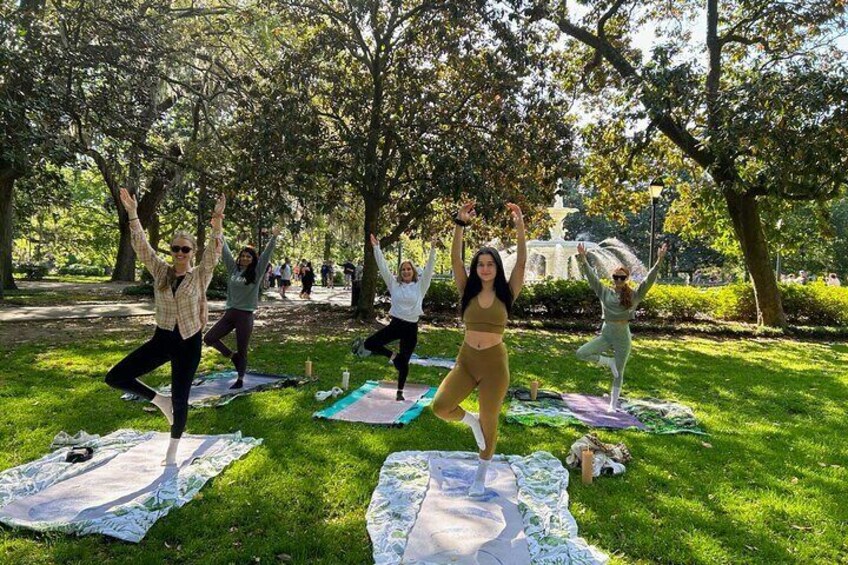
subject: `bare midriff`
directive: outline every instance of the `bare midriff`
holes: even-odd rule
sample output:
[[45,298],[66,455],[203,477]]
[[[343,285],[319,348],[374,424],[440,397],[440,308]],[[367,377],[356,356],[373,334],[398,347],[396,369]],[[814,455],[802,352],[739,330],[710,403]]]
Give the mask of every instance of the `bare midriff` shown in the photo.
[[466,330],[465,337],[465,343],[475,349],[480,350],[489,348],[503,342],[503,337],[499,334],[487,332],[470,330]]

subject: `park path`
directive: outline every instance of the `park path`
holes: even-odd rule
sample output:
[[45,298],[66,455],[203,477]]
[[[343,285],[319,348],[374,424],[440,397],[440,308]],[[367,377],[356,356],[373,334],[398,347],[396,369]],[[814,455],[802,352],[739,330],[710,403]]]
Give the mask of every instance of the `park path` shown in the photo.
[[[115,318],[153,315],[156,310],[152,301],[139,302],[89,303],[72,305],[31,307],[22,306],[0,309],[0,322],[32,322],[67,319],[104,318]],[[293,309],[305,307],[311,304],[329,304],[345,306],[350,304],[350,291],[341,289],[327,289],[320,287],[313,287],[313,300],[302,300],[298,298],[299,287],[292,287],[287,300],[281,300],[275,288],[264,292],[266,299],[260,303],[260,308],[285,309]],[[61,285],[73,286],[77,290],[84,288],[88,290],[95,286],[107,286],[114,288],[113,283],[93,284],[89,285],[64,283],[49,283],[54,288],[61,288]],[[209,312],[219,312],[225,309],[225,301],[209,301]]]

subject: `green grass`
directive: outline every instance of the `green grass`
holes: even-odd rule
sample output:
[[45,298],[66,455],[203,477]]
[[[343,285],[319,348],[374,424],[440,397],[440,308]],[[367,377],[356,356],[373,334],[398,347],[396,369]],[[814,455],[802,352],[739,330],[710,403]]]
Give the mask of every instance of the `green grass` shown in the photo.
[[[622,477],[600,479],[587,488],[572,471],[571,508],[585,538],[613,556],[612,563],[848,563],[848,443],[847,345],[777,340],[637,337],[625,384],[625,393],[677,399],[693,408],[710,436],[658,436],[632,432],[599,432],[603,441],[627,443],[635,458]],[[393,374],[382,359],[353,360],[346,354],[351,333],[322,328],[320,337],[299,336],[291,327],[284,332],[257,327],[250,366],[267,371],[298,373],[310,356],[321,382],[296,390],[271,391],[241,398],[224,407],[190,412],[189,433],[225,433],[237,430],[266,442],[212,480],[195,500],[158,522],[139,546],[93,536],[78,538],[6,529],[0,530],[0,561],[12,563],[154,563],[171,562],[216,563],[277,562],[279,554],[289,554],[295,563],[370,563],[371,552],[364,516],[383,461],[391,452],[408,449],[472,450],[473,440],[468,428],[440,421],[428,411],[403,430],[311,420],[311,412],[324,405],[311,399],[314,392],[338,384],[342,367],[349,367],[355,387],[368,378],[390,378]],[[124,402],[101,381],[106,371],[147,336],[147,330],[129,329],[70,344],[29,344],[0,351],[0,468],[13,467],[41,456],[59,430],[105,434],[120,428],[167,430],[163,417],[143,412],[141,404]],[[514,330],[507,335],[513,383],[520,386],[539,378],[544,387],[601,394],[609,381],[603,370],[574,360],[573,352],[589,335]],[[584,429],[527,428],[502,423],[498,452],[524,454],[543,449],[562,459]],[[419,354],[452,356],[463,335],[458,330],[427,328],[420,335]],[[445,372],[413,366],[410,380],[437,385]],[[212,370],[222,358],[206,349],[201,369]],[[147,379],[153,384],[166,381],[164,369]],[[476,395],[466,405],[474,408]]]
[[118,296],[105,298],[94,293],[70,292],[62,290],[32,289],[21,289],[17,290],[6,290],[4,299],[0,300],[0,304],[6,304],[16,306],[38,307],[47,306],[62,306],[94,301],[105,302],[115,302],[122,299]]

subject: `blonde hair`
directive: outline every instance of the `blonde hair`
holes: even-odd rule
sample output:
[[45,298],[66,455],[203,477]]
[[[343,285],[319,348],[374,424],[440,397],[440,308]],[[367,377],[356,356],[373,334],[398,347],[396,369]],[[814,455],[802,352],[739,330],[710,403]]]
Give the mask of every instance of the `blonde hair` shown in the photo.
[[[159,282],[158,287],[160,291],[164,291],[171,287],[176,279],[176,273],[174,265],[170,265],[167,270],[165,275]],[[193,251],[196,251],[196,238],[191,234],[183,230],[179,230],[174,233],[170,241],[171,245],[180,238],[190,242]]]
[[[633,304],[633,291],[626,281],[618,291],[620,305],[627,309],[631,308]],[[622,266],[614,270],[612,274],[623,271],[629,279],[630,271],[626,268]]]
[[413,262],[409,260],[404,260],[406,261],[402,261],[397,277],[397,282],[403,283],[402,276],[401,272],[405,264],[409,264],[412,270],[413,274],[411,282],[418,282],[418,275],[417,270]]

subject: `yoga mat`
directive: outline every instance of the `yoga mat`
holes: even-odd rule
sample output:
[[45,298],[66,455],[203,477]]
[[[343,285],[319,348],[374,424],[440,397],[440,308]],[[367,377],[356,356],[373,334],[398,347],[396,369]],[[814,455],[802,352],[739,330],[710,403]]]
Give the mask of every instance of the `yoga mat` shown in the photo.
[[609,399],[576,393],[567,393],[562,395],[567,406],[581,422],[588,426],[596,427],[622,429],[627,428],[634,428],[645,431],[645,426],[634,416],[620,409],[614,412],[608,412]]
[[518,509],[516,477],[507,462],[493,462],[488,469],[486,493],[480,497],[469,497],[467,493],[474,477],[477,464],[473,461],[433,457],[430,461],[430,479],[428,489],[417,518],[409,536],[403,558],[410,563],[508,564],[530,563],[530,555],[521,515]]
[[98,533],[132,542],[139,542],[158,519],[191,500],[207,481],[218,474],[230,463],[246,454],[262,441],[235,434],[216,436],[183,436],[177,454],[177,466],[160,466],[169,442],[169,434],[120,430],[82,444],[95,448],[93,459],[80,463],[67,463],[63,460],[70,448],[60,449],[36,461],[0,473],[0,523],[42,531],[56,531],[80,535]]
[[455,365],[455,359],[451,358],[429,357],[420,357],[414,353],[410,359],[409,364],[430,367],[436,367],[440,368],[453,369]]
[[312,417],[380,425],[403,425],[411,421],[420,414],[425,406],[429,404],[435,394],[436,389],[427,385],[407,383],[404,389],[404,401],[396,401],[397,382],[367,381],[364,385],[325,409],[314,413]]
[[[237,375],[236,371],[222,371],[198,377],[193,383],[189,398],[189,405],[194,408],[223,406],[240,396],[267,390],[299,386],[308,381],[304,378],[286,375],[278,375],[254,372],[247,372],[243,380],[244,386],[240,389],[229,389],[230,385],[235,382]],[[120,397],[125,400],[144,400],[136,395],[127,393]],[[170,394],[170,385],[164,385],[156,390],[162,394]]]
[[464,452],[406,451],[391,454],[386,460],[366,514],[367,528],[372,541],[374,562],[378,565],[423,563],[508,564],[551,563],[601,565],[608,561],[608,556],[579,538],[576,521],[568,510],[568,474],[559,460],[546,452],[536,452],[526,456],[495,456],[489,470],[486,493],[479,497],[468,497],[467,492],[476,469],[477,454]]

